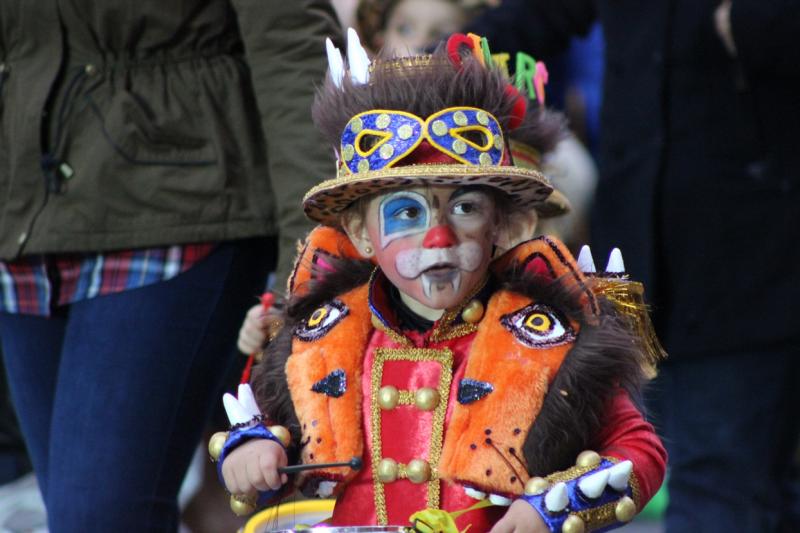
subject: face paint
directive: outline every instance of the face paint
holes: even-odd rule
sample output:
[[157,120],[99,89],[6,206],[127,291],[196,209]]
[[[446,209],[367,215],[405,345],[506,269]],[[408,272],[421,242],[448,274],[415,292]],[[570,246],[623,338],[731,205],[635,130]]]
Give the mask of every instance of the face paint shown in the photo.
[[[493,247],[496,221],[494,200],[487,192],[474,188],[459,188],[452,186],[436,186],[395,192],[373,199],[368,206],[366,222],[368,232],[373,243],[379,242],[381,246],[376,252],[375,257],[384,274],[399,291],[431,309],[447,309],[459,305],[486,277]],[[445,246],[422,246],[430,228],[443,225],[452,233],[452,238],[444,240]]]
[[381,234],[381,248],[385,248],[393,241],[399,238],[426,231],[430,222],[430,211],[427,199],[421,194],[410,191],[399,191],[387,195],[382,198],[379,209]]

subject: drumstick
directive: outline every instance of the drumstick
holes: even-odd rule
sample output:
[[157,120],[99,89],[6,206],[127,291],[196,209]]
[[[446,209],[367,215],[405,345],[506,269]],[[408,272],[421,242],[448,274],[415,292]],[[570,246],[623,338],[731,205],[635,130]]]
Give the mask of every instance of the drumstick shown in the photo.
[[358,457],[353,457],[350,461],[346,462],[332,463],[302,464],[287,466],[278,468],[278,472],[288,474],[296,473],[307,470],[338,467],[348,467],[356,471],[361,469],[363,465],[362,459]]

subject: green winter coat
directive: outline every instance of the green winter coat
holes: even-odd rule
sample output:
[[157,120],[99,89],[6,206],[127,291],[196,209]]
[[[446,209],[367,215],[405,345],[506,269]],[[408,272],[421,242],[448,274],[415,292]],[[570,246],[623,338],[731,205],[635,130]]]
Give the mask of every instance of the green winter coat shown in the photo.
[[0,1],[0,259],[8,260],[33,253],[100,251],[281,234],[280,275],[288,272],[296,243],[308,229],[299,204],[305,190],[334,171],[332,154],[314,132],[309,113],[314,90],[325,74],[324,38],[341,32],[328,1],[316,0],[102,0],[41,0],[17,2]]

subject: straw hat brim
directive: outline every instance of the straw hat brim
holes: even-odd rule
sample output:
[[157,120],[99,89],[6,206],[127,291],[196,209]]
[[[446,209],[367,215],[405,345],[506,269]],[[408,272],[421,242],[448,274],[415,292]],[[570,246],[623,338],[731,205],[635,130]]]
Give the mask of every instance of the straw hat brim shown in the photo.
[[460,164],[417,164],[362,172],[325,181],[314,187],[305,195],[303,203],[306,215],[313,220],[328,225],[337,225],[340,213],[347,209],[356,200],[364,196],[394,188],[443,185],[482,185],[498,189],[506,193],[514,204],[523,208],[538,209],[546,204],[554,190],[546,176],[537,170],[511,166],[471,166]]

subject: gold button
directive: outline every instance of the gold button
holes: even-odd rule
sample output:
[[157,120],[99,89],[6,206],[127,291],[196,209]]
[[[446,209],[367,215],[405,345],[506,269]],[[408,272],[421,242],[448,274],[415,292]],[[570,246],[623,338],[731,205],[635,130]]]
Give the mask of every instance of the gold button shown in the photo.
[[585,450],[579,454],[576,460],[576,466],[581,467],[594,467],[601,463],[601,457],[597,452],[590,450]]
[[562,525],[561,532],[564,533],[584,533],[585,529],[585,524],[579,516],[573,514],[568,516]]
[[470,324],[476,324],[483,318],[485,310],[483,303],[479,300],[476,299],[471,301],[466,305],[461,314],[463,320]]
[[627,496],[623,496],[617,503],[615,507],[615,515],[618,521],[623,522],[628,522],[633,519],[636,513],[636,506],[633,500]]
[[208,448],[211,458],[215,461],[219,458],[225,443],[228,437],[228,432],[218,432],[213,434],[209,441]]
[[431,476],[431,469],[429,464],[427,461],[420,459],[411,460],[406,467],[406,473],[409,480],[418,484],[427,482]]
[[397,479],[398,471],[398,466],[396,461],[392,459],[382,459],[379,463],[377,469],[377,474],[378,480],[384,483],[391,483]]
[[230,500],[230,506],[232,511],[238,516],[245,516],[253,513],[256,507],[255,504],[244,496],[231,495]]
[[399,399],[399,392],[397,388],[393,386],[384,386],[379,390],[378,397],[378,402],[380,407],[385,410],[389,410],[393,409],[397,406]]
[[278,425],[268,427],[268,429],[281,443],[284,447],[288,448],[291,443],[291,435],[289,431],[286,427]]
[[548,481],[541,477],[532,477],[527,481],[525,485],[524,492],[527,495],[538,495],[544,493],[548,489],[550,485]]
[[430,411],[434,409],[438,406],[440,400],[440,396],[437,390],[428,387],[424,387],[419,389],[415,392],[414,399],[416,407],[424,411]]

